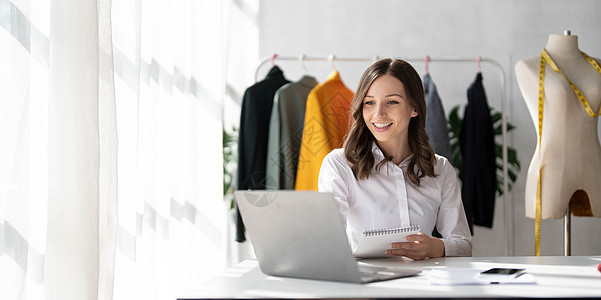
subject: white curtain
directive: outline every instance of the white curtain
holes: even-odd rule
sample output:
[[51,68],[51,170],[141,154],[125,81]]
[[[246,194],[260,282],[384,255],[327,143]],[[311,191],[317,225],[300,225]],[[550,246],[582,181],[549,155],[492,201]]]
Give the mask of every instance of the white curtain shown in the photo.
[[113,1],[113,26],[120,29],[113,31],[119,148],[119,221],[115,279],[115,299],[173,299],[174,293],[201,281],[225,267],[227,207],[222,200],[222,113],[221,104],[225,88],[222,48],[222,5],[220,1]]
[[49,63],[49,17],[50,5],[44,1],[14,1],[0,0],[0,289],[3,298],[12,299],[44,299],[44,256],[46,248],[46,231],[48,196],[48,151]]
[[[228,208],[222,197],[222,126],[224,119],[223,105],[237,100],[245,87],[252,82],[253,67],[257,59],[256,1],[182,0],[119,0],[0,0],[0,299],[171,299],[225,269],[232,251],[231,224]],[[251,40],[246,49],[232,50],[235,40]],[[231,29],[242,22],[254,26]]]

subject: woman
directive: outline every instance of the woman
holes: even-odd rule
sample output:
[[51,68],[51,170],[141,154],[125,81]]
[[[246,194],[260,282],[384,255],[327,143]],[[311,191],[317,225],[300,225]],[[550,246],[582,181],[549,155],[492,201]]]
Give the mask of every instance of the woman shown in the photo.
[[[425,127],[426,110],[422,83],[418,74],[412,66],[403,60],[382,59],[374,63],[364,72],[351,105],[352,124],[342,149],[335,149],[324,158],[319,175],[319,190],[333,194],[345,225],[351,248],[355,248],[363,231],[373,229],[398,227],[418,224],[423,232],[407,236],[408,242],[392,243],[386,254],[419,260],[429,257],[456,256],[471,256],[471,236],[461,199],[461,194],[454,169],[447,159],[435,154],[429,143]],[[441,235],[441,239],[423,233],[430,233],[436,228]]]

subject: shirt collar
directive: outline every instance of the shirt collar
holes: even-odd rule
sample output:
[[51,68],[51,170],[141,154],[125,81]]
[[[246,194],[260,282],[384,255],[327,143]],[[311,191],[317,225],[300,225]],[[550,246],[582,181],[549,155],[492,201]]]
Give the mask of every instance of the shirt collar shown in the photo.
[[[372,152],[374,156],[375,160],[375,164],[377,164],[384,159],[384,155],[382,151],[378,146],[376,142],[372,142]],[[406,169],[411,161],[413,154],[410,154],[409,156],[402,161],[399,165],[400,168]],[[393,164],[395,163],[389,162]]]
[[313,76],[305,75],[298,81],[298,84],[308,87],[313,87],[318,84],[318,82]]
[[266,77],[266,78],[279,77],[283,77],[283,71],[276,65],[271,68]]
[[341,78],[339,72],[336,70],[335,70],[331,72],[327,79],[328,81],[335,80],[341,81]]

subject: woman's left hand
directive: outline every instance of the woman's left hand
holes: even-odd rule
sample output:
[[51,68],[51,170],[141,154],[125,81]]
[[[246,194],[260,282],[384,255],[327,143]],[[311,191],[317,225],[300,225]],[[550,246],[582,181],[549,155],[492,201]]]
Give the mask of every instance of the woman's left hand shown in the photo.
[[386,251],[386,254],[398,256],[404,256],[416,260],[421,260],[430,257],[441,257],[445,255],[444,243],[440,239],[426,235],[422,231],[419,234],[409,235],[406,238],[409,242],[396,242],[390,244],[390,249]]

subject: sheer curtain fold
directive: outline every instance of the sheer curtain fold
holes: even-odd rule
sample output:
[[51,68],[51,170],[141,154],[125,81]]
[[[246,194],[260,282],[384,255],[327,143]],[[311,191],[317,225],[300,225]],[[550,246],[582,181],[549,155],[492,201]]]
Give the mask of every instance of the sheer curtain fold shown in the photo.
[[54,0],[50,10],[48,144],[48,216],[45,263],[45,289],[47,299],[94,299],[99,298],[110,299],[112,295],[112,277],[114,270],[116,219],[116,158],[117,140],[114,91],[110,15],[110,0]]
[[97,0],[98,17],[99,81],[99,103],[98,107],[99,113],[99,148],[100,152],[99,163],[99,228],[99,266],[98,299],[113,299],[115,261],[117,241],[118,215],[118,171],[117,167],[118,151],[118,142],[114,77],[114,68],[111,15],[111,0]]

